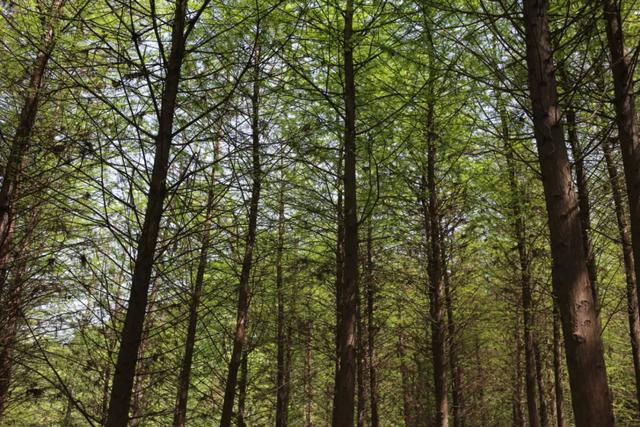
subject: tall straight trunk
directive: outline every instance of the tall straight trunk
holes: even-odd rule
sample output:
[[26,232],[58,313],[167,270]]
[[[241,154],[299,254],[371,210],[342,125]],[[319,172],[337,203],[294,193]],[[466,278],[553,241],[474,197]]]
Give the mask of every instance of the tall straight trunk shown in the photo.
[[560,329],[560,316],[557,304],[554,302],[553,315],[553,355],[554,377],[555,410],[556,423],[556,427],[564,427],[565,423],[563,410],[564,406],[564,396],[562,383],[561,352],[562,339]]
[[357,298],[356,325],[356,352],[357,374],[356,378],[357,382],[357,393],[356,426],[359,427],[364,427],[366,414],[366,397],[365,382],[366,384],[365,371],[367,370],[366,361],[366,356],[364,330],[364,321],[362,315],[362,301],[359,283],[358,285]]
[[539,342],[537,338],[534,342],[534,350],[536,366],[536,380],[538,388],[540,421],[542,427],[549,427],[548,410],[548,405],[546,395],[546,391],[544,375],[544,361],[541,354]]
[[239,384],[238,383],[239,392],[237,416],[236,415],[237,423],[237,427],[246,427],[245,414],[246,403],[248,366],[248,353],[244,350],[241,362]]
[[576,115],[572,107],[568,107],[566,115],[566,119],[568,130],[568,138],[574,161],[576,177],[576,185],[584,248],[594,304],[598,313],[599,307],[597,291],[597,272],[595,258],[590,235],[590,205],[586,174],[585,169],[584,155],[578,139]]
[[627,303],[629,327],[630,338],[632,355],[634,366],[637,402],[640,406],[640,316],[638,306],[638,299],[636,281],[636,277],[634,267],[634,259],[631,242],[629,235],[624,203],[620,186],[618,171],[612,156],[612,148],[609,141],[606,137],[602,145],[610,182],[619,233],[622,246],[624,264],[625,270]]
[[304,328],[305,346],[305,361],[303,378],[304,386],[304,418],[305,420],[304,427],[313,427],[312,415],[314,394],[313,387],[313,366],[312,343],[311,339],[312,337],[312,322],[310,319],[305,322]]
[[344,75],[345,79],[344,96],[345,109],[344,120],[344,174],[343,178],[344,192],[344,251],[343,286],[340,292],[342,313],[338,331],[339,347],[338,353],[340,361],[335,380],[336,384],[336,395],[333,412],[333,427],[352,427],[354,419],[354,405],[356,362],[356,322],[358,267],[358,229],[356,189],[356,103],[355,76],[353,52],[353,0],[347,0],[344,16]]
[[[337,192],[336,217],[337,215],[336,234],[336,242],[335,261],[336,259],[335,272],[336,276],[335,285],[336,295],[335,299],[336,303],[335,358],[335,366],[334,370],[336,377],[340,369],[340,347],[342,328],[342,315],[343,311],[342,304],[342,294],[344,279],[343,275],[344,271],[344,217],[343,194],[342,178],[343,172],[344,148],[341,144],[338,154],[336,169],[337,169],[337,183],[336,181]],[[336,424],[336,413],[338,393],[338,382],[334,381],[334,397],[332,417],[332,425]]]
[[[635,278],[640,277],[640,138],[638,120],[635,109],[634,84],[634,67],[633,58],[626,51],[621,15],[621,2],[614,0],[602,0],[609,50],[611,58],[611,66],[614,84],[616,120],[618,131],[618,137],[621,149],[630,212],[631,240],[635,263]],[[636,279],[636,288],[640,285]],[[635,292],[640,296],[640,289]]]
[[260,80],[261,76],[260,51],[258,45],[254,53],[253,76],[253,85],[251,99],[252,110],[251,117],[252,149],[252,177],[253,181],[249,209],[249,220],[245,243],[245,248],[238,291],[237,314],[232,353],[228,366],[228,372],[225,389],[220,427],[227,427],[231,425],[238,371],[240,367],[246,341],[247,322],[249,307],[249,282],[253,259],[253,252],[256,238],[257,220],[262,178],[260,151],[260,127],[259,123],[260,117]]
[[446,259],[446,256],[443,256],[443,263],[445,294],[445,299],[447,315],[447,326],[449,349],[449,368],[451,372],[452,382],[453,423],[454,427],[460,427],[464,424],[463,409],[462,384],[462,374],[459,362],[458,348],[459,340],[458,333],[456,327],[453,310],[453,298],[451,294],[451,287]]
[[503,138],[505,147],[505,154],[511,197],[511,213],[513,217],[514,235],[517,245],[519,265],[519,280],[522,293],[521,297],[523,318],[525,365],[525,382],[529,423],[530,427],[540,427],[540,418],[536,403],[536,368],[534,350],[533,323],[534,325],[533,301],[530,274],[530,261],[527,246],[526,228],[522,206],[524,202],[523,195],[517,180],[516,166],[514,162],[514,153],[509,134],[509,123],[504,105],[499,105]]
[[107,421],[107,427],[125,427],[128,421],[132,390],[147,307],[148,293],[153,266],[164,202],[167,192],[166,181],[172,137],[174,116],[183,59],[185,52],[185,18],[187,10],[187,0],[176,0],[173,20],[170,55],[168,59],[159,120],[159,130],[156,137],[154,161],[150,185],[147,196],[147,206],[137,248],[128,306],[122,331],[111,392]]
[[276,427],[287,427],[288,393],[289,384],[287,380],[287,373],[290,367],[287,364],[287,354],[289,354],[288,341],[286,331],[286,324],[284,298],[284,284],[282,260],[284,247],[284,186],[284,181],[280,185],[278,201],[278,241],[276,251],[276,277],[277,321],[277,356],[276,391]]
[[380,422],[379,420],[378,401],[379,397],[378,392],[377,373],[375,365],[375,338],[376,330],[374,314],[374,308],[376,293],[376,284],[374,276],[372,230],[371,220],[369,221],[367,229],[366,277],[366,295],[367,303],[366,307],[367,327],[367,335],[368,339],[367,348],[367,352],[369,373],[370,411],[371,427],[379,427]]
[[477,367],[478,377],[477,401],[480,412],[480,425],[484,426],[488,424],[486,407],[485,400],[485,375],[483,367],[481,353],[480,337],[477,333],[475,336],[475,363]]
[[191,296],[189,311],[187,335],[185,341],[182,362],[178,382],[176,402],[174,412],[173,427],[184,427],[186,422],[186,417],[189,388],[192,364],[196,335],[196,330],[198,319],[198,313],[204,280],[204,276],[208,260],[208,253],[211,242],[211,236],[212,216],[215,196],[214,192],[215,172],[217,162],[219,157],[219,144],[216,140],[214,151],[214,162],[211,168],[211,182],[207,193],[207,197],[205,217],[202,225],[203,229],[201,238],[199,255],[194,287]]
[[553,288],[557,297],[562,321],[576,427],[589,426],[609,427],[614,425],[611,396],[608,388],[599,320],[595,307],[584,252],[581,223],[577,208],[577,199],[572,187],[571,171],[564,139],[564,134],[558,101],[547,15],[548,0],[524,0],[524,19],[530,94],[536,142],[543,181],[550,233],[552,260],[553,258],[552,276]]
[[[45,78],[48,63],[55,45],[55,26],[65,0],[54,0],[50,10],[49,20],[46,24],[42,38],[42,43],[35,58],[28,85],[25,91],[25,98],[18,120],[18,125],[9,152],[0,188],[0,298],[3,298],[6,281],[11,262],[12,243],[15,220],[15,204],[19,188],[21,174],[24,167],[25,158],[30,146],[32,133],[35,123],[39,105],[40,94]],[[6,397],[6,391],[0,389],[0,417],[3,411],[3,404]],[[4,309],[0,308],[0,315]]]
[[[519,427],[524,427],[525,423],[523,406],[522,401],[522,384],[521,365],[523,346],[520,334],[520,328],[516,326],[513,331],[514,335],[513,337],[515,342],[514,357],[514,401],[513,406],[514,426]],[[520,320],[520,315],[519,310],[516,310],[516,325],[518,325]]]
[[398,335],[397,351],[400,364],[400,370],[402,383],[403,397],[403,418],[405,427],[411,427],[415,426],[415,416],[416,412],[415,401],[412,389],[412,382],[409,368],[406,362],[406,352],[404,342],[404,337],[402,331]]
[[442,270],[443,260],[440,227],[440,219],[435,168],[437,154],[434,115],[434,104],[431,99],[428,104],[426,121],[427,131],[427,153],[426,186],[428,196],[425,223],[429,239],[428,271],[429,281],[431,336],[435,399],[435,421],[437,427],[448,427],[448,401],[445,338],[446,327],[445,322],[445,285]]

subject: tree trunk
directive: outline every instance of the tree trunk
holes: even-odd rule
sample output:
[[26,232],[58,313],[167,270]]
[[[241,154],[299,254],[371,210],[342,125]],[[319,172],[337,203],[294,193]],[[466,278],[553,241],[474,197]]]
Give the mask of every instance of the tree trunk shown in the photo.
[[451,372],[452,380],[453,427],[462,427],[464,423],[463,410],[462,385],[462,376],[458,353],[459,338],[457,334],[453,310],[453,298],[451,293],[446,252],[444,248],[444,237],[443,240],[443,271],[445,298],[447,317],[447,325],[449,349],[449,368]]
[[257,46],[254,54],[253,87],[251,98],[252,111],[251,118],[252,148],[252,174],[253,182],[250,202],[248,230],[246,235],[245,248],[239,285],[236,324],[231,358],[228,365],[228,374],[225,389],[220,427],[227,427],[231,425],[238,371],[242,361],[242,356],[246,342],[247,321],[249,306],[249,282],[253,259],[253,251],[255,246],[258,210],[260,197],[262,176],[260,156],[260,129],[259,125],[260,113],[259,109],[260,93],[260,50]]
[[536,380],[533,327],[534,322],[533,303],[530,275],[530,261],[527,249],[526,232],[524,217],[522,210],[523,196],[521,189],[517,181],[516,165],[514,163],[514,154],[509,135],[509,123],[504,105],[499,105],[503,138],[505,147],[505,156],[511,195],[511,211],[513,217],[514,235],[517,245],[519,268],[523,319],[525,364],[525,382],[529,423],[531,427],[540,427],[540,419],[536,404]]
[[198,322],[198,313],[204,280],[204,276],[208,261],[208,252],[211,241],[212,214],[214,205],[214,200],[215,196],[214,192],[215,172],[219,155],[219,144],[216,139],[214,151],[214,160],[211,172],[211,180],[207,195],[206,210],[205,217],[202,226],[203,227],[197,268],[194,288],[192,292],[189,310],[188,326],[178,383],[176,403],[174,414],[173,427],[184,427],[186,422],[186,416],[191,369],[195,343],[197,322]]
[[435,170],[436,156],[436,139],[434,117],[434,104],[430,99],[427,109],[426,127],[427,135],[427,159],[426,176],[422,177],[423,185],[428,193],[428,201],[423,200],[423,211],[427,215],[424,219],[425,229],[429,244],[428,255],[428,264],[431,328],[431,336],[435,400],[435,422],[437,427],[448,427],[448,399],[445,348],[445,286],[442,271],[442,246],[440,230],[440,223]]
[[599,312],[599,308],[597,286],[597,272],[595,258],[590,236],[590,205],[586,174],[584,164],[584,156],[578,140],[577,131],[577,124],[575,111],[570,107],[567,111],[566,116],[569,144],[571,148],[575,166],[577,194],[584,248],[589,276],[596,312]]
[[[514,419],[514,426],[519,427],[524,427],[525,424],[523,407],[522,402],[522,384],[521,365],[523,346],[519,331],[520,329],[516,326],[514,329],[514,339],[515,343],[514,356],[514,407],[513,411]],[[518,325],[520,320],[520,315],[519,310],[516,310],[516,325]],[[522,303],[518,300],[519,305]]]
[[542,175],[548,216],[553,264],[552,273],[553,288],[558,299],[564,333],[566,353],[576,425],[610,427],[614,422],[611,399],[608,388],[599,321],[593,300],[584,251],[581,223],[577,210],[576,196],[573,191],[571,175],[558,102],[547,14],[547,0],[524,0],[524,17],[530,94],[537,148]]
[[619,233],[622,246],[626,282],[627,286],[627,302],[629,329],[632,355],[634,366],[637,402],[640,406],[640,318],[638,306],[638,299],[634,266],[634,259],[631,242],[629,235],[624,203],[620,186],[618,171],[612,156],[612,148],[609,141],[606,137],[602,145],[610,182]]
[[[620,3],[616,0],[602,0],[609,49],[610,53],[615,95],[615,101],[616,121],[618,129],[618,137],[621,148],[624,171],[629,203],[631,234],[631,241],[635,263],[635,278],[640,277],[640,138],[635,107],[633,74],[634,68],[633,59],[625,50],[625,46],[620,7]],[[640,291],[637,287],[640,283],[636,280],[636,293],[640,296]]]
[[398,338],[397,351],[400,364],[400,370],[402,382],[403,398],[403,415],[405,427],[415,427],[415,402],[412,391],[412,384],[410,372],[406,362],[406,352],[405,350],[403,333],[399,333]]
[[542,427],[549,427],[548,411],[548,407],[546,395],[546,391],[544,375],[544,361],[543,361],[538,340],[534,340],[534,350],[536,366],[536,379],[538,388],[540,421]]
[[245,417],[246,397],[247,389],[248,361],[248,353],[244,350],[241,363],[239,383],[238,386],[239,390],[239,394],[237,416],[237,427],[246,427]]
[[564,404],[564,399],[562,383],[561,354],[561,341],[562,339],[560,329],[560,316],[557,305],[554,300],[553,317],[553,350],[554,380],[555,402],[556,427],[564,427],[565,423],[563,410]]
[[344,254],[343,287],[340,293],[342,314],[338,332],[339,342],[339,368],[336,373],[336,397],[334,403],[333,427],[352,427],[354,419],[354,403],[356,364],[356,321],[357,299],[358,262],[358,229],[356,189],[356,99],[353,51],[353,0],[347,0],[344,27],[344,63],[345,83],[344,94],[345,110],[344,123],[345,127],[344,136]]
[[304,392],[305,402],[304,407],[305,423],[305,427],[313,427],[312,415],[313,409],[313,364],[311,340],[312,336],[312,320],[306,320],[304,325],[305,347],[305,366],[303,379],[304,383]]
[[375,286],[376,286],[373,270],[373,257],[372,226],[370,220],[367,229],[367,238],[366,283],[366,292],[367,304],[366,308],[368,346],[367,344],[368,356],[369,379],[370,393],[370,407],[371,427],[379,427],[378,394],[377,374],[375,364],[375,339],[376,329],[374,317],[374,308],[376,292]]
[[357,364],[357,406],[356,427],[364,427],[365,422],[366,410],[365,370],[367,370],[365,356],[366,358],[364,330],[362,314],[362,299],[360,295],[360,287],[358,284],[357,299],[356,324],[357,348],[356,352],[357,358],[356,362]]
[[284,181],[280,185],[278,205],[278,242],[276,250],[276,282],[277,304],[277,363],[276,386],[276,427],[287,427],[288,391],[289,385],[286,379],[290,368],[287,364],[287,356],[289,353],[287,335],[285,331],[286,324],[284,301],[284,292],[283,288],[284,282],[282,260],[284,245]]

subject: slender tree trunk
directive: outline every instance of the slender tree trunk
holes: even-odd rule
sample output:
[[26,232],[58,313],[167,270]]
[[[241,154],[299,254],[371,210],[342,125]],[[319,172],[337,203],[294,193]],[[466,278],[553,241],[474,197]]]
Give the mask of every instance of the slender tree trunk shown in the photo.
[[413,395],[409,368],[406,363],[406,352],[405,350],[403,333],[399,333],[398,338],[397,351],[400,364],[400,370],[402,382],[403,398],[403,415],[405,427],[413,427],[416,425],[414,421],[415,419],[415,401]]
[[435,170],[436,158],[436,139],[434,117],[434,104],[430,99],[427,109],[427,153],[426,186],[428,194],[425,223],[429,239],[428,269],[431,316],[431,336],[435,399],[435,422],[438,427],[448,427],[448,399],[445,348],[445,287],[442,269],[443,261],[439,211]]
[[[50,17],[43,34],[40,49],[36,55],[25,96],[24,102],[18,120],[18,125],[9,152],[0,188],[0,298],[3,297],[5,285],[11,262],[12,243],[15,218],[15,202],[17,198],[21,174],[24,166],[25,156],[28,152],[39,106],[40,93],[44,82],[48,63],[55,45],[55,26],[65,0],[54,0],[50,10]],[[0,417],[2,416],[4,400],[6,399],[6,392],[0,389]],[[0,308],[0,317],[4,309]]]
[[546,391],[544,375],[544,361],[542,357],[538,340],[534,340],[534,350],[536,366],[536,379],[538,388],[540,420],[542,427],[549,427],[548,411],[548,407],[546,395]]
[[239,384],[238,383],[239,393],[238,403],[237,418],[237,427],[246,427],[245,417],[246,397],[247,390],[248,360],[248,353],[244,350],[241,362]]
[[553,350],[554,380],[555,402],[556,427],[564,427],[565,423],[563,410],[564,404],[563,386],[562,385],[561,350],[562,340],[560,328],[561,328],[559,311],[557,305],[554,300],[553,317]]
[[354,419],[354,404],[356,365],[356,322],[358,267],[358,229],[356,188],[356,104],[355,75],[353,53],[353,0],[347,0],[344,27],[344,67],[345,79],[344,100],[345,104],[344,161],[344,254],[343,287],[340,293],[342,314],[338,332],[339,342],[339,368],[336,373],[336,397],[334,402],[333,419],[333,427],[352,427]]
[[480,339],[479,335],[475,335],[475,361],[477,368],[478,376],[478,380],[477,399],[480,412],[480,425],[484,426],[488,425],[487,414],[486,410],[485,397],[485,376],[482,361],[481,352]]
[[526,228],[522,209],[523,195],[517,181],[516,166],[514,162],[514,154],[509,135],[509,123],[504,105],[499,105],[502,129],[502,136],[505,147],[505,156],[511,194],[511,211],[513,217],[514,235],[517,245],[519,267],[523,320],[525,364],[525,379],[528,417],[530,426],[535,427],[540,427],[540,420],[536,402],[536,368],[534,350],[533,323],[534,325],[533,302],[529,267],[530,263],[526,239]]
[[364,329],[362,314],[362,301],[359,284],[358,283],[357,300],[356,325],[357,347],[356,356],[357,354],[357,408],[356,427],[364,427],[366,414],[366,394],[365,385],[366,357]]
[[633,362],[634,366],[637,402],[640,406],[640,316],[638,306],[638,300],[633,252],[631,242],[629,235],[624,203],[620,186],[618,171],[612,156],[612,148],[609,141],[606,137],[602,145],[610,182],[619,233],[622,246],[625,274],[627,289],[627,301],[629,329]]
[[[342,180],[343,172],[343,164],[344,156],[342,145],[339,150],[336,168],[337,170],[337,197],[336,212],[337,216],[336,233],[336,278],[335,282],[336,296],[336,318],[335,341],[335,349],[336,355],[334,372],[337,378],[340,367],[340,344],[342,340],[342,316],[343,310],[342,305],[343,301],[342,296],[344,279],[343,275],[344,271],[344,217],[343,194]],[[336,413],[338,393],[338,380],[334,381],[334,397],[332,417],[332,425],[336,425]]]
[[262,176],[260,154],[260,128],[259,124],[260,114],[259,106],[260,98],[260,50],[257,46],[254,59],[253,86],[251,100],[252,108],[251,121],[252,143],[252,175],[253,181],[249,211],[249,221],[245,244],[245,249],[239,285],[236,324],[231,358],[228,365],[228,374],[225,389],[220,427],[227,427],[231,425],[238,371],[242,361],[242,356],[246,342],[247,321],[249,308],[249,282],[253,259],[253,251],[255,246],[258,210],[260,197]]
[[[522,402],[522,377],[521,372],[523,344],[519,332],[521,328],[515,327],[514,330],[514,338],[515,344],[514,355],[514,426],[519,427],[524,427],[525,424],[523,407]],[[516,325],[518,325],[520,320],[520,315],[519,310],[516,310]],[[522,303],[518,300],[519,305]]]
[[552,273],[553,288],[558,299],[565,340],[566,355],[571,386],[573,408],[577,427],[588,426],[610,427],[614,424],[611,397],[608,388],[599,321],[592,295],[584,251],[581,223],[577,210],[577,201],[574,193],[557,95],[547,13],[548,5],[546,0],[524,0],[524,18],[530,93],[537,148],[542,175],[548,216],[553,264]]
[[159,121],[159,129],[156,139],[156,148],[150,186],[147,197],[148,202],[138,244],[127,311],[122,331],[111,392],[107,423],[108,427],[123,427],[127,425],[133,385],[147,306],[148,294],[164,201],[167,191],[166,180],[172,137],[174,115],[183,59],[185,52],[184,28],[187,5],[187,0],[176,0],[173,22],[170,55],[168,60]]
[[[601,0],[604,13],[614,86],[616,119],[618,130],[618,137],[621,148],[624,171],[629,204],[631,232],[631,241],[635,263],[635,278],[640,277],[640,136],[638,126],[638,120],[635,109],[634,88],[634,68],[633,59],[630,54],[626,52],[620,7],[620,2],[616,0]],[[640,291],[637,287],[636,293],[640,296]],[[636,279],[636,288],[640,283]]]
[[590,205],[586,174],[584,163],[584,156],[578,139],[576,115],[572,107],[569,107],[566,114],[569,144],[571,148],[574,161],[576,177],[576,185],[584,248],[589,276],[591,284],[593,299],[597,313],[599,309],[597,286],[597,272],[595,258],[590,235]]
[[287,423],[288,387],[287,374],[290,368],[287,364],[287,356],[289,352],[287,336],[285,328],[286,324],[284,301],[284,284],[282,260],[284,245],[284,181],[280,185],[278,204],[278,242],[276,250],[276,282],[277,304],[277,363],[276,386],[276,427],[286,427]]
[[192,292],[189,310],[188,326],[180,372],[178,379],[177,393],[173,424],[174,427],[184,427],[186,422],[187,405],[192,364],[196,335],[196,330],[198,319],[198,313],[204,280],[204,276],[208,261],[208,252],[211,241],[211,234],[212,216],[215,196],[214,192],[215,172],[219,155],[219,144],[216,140],[214,152],[214,163],[211,172],[211,181],[207,196],[206,212],[202,227],[203,227],[197,268],[194,288]]
[[312,337],[312,322],[310,319],[305,322],[304,328],[305,344],[305,365],[303,381],[304,381],[304,390],[305,402],[304,407],[305,423],[305,427],[313,427],[312,415],[314,394],[313,389],[313,364],[311,339]]
[[376,284],[374,276],[372,230],[371,220],[369,221],[367,229],[367,248],[366,275],[367,321],[368,332],[367,330],[368,343],[367,347],[368,353],[369,382],[370,394],[370,405],[371,427],[379,427],[378,396],[378,392],[377,373],[375,363],[375,339],[376,329],[374,315],[374,308],[376,293]]

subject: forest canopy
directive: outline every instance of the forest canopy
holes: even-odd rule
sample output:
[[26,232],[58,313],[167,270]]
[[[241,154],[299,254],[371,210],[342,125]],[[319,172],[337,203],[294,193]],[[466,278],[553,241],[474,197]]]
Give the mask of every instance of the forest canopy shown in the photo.
[[640,425],[640,121],[637,111],[640,4],[635,0],[14,0],[0,4],[0,426],[272,426],[603,427]]

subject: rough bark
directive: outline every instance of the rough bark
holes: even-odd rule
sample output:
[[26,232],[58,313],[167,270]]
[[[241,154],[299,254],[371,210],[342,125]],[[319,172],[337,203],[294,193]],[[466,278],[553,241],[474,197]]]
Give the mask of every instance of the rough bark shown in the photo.
[[557,305],[554,300],[553,319],[553,355],[554,377],[555,410],[556,423],[556,427],[564,427],[565,423],[563,408],[564,408],[564,395],[562,383],[562,370],[561,363],[562,356],[561,351],[562,341],[560,319],[559,311]]
[[[616,0],[602,0],[611,64],[614,85],[616,121],[618,132],[618,139],[620,144],[629,205],[631,233],[631,241],[635,263],[635,278],[640,277],[640,137],[635,107],[634,86],[633,76],[634,72],[633,58],[626,52],[620,7],[620,2]],[[636,280],[636,292],[640,297],[640,291],[638,287],[640,283]]]
[[166,180],[172,137],[174,115],[183,59],[185,52],[185,40],[184,35],[187,0],[177,0],[173,19],[170,54],[168,59],[159,122],[159,130],[156,137],[154,161],[150,185],[147,196],[147,206],[137,248],[128,306],[120,340],[120,347],[116,363],[106,426],[111,427],[123,427],[127,425],[133,385],[147,306],[148,292],[153,266],[164,202],[167,193]]
[[225,389],[220,427],[227,427],[231,425],[238,373],[242,360],[242,356],[247,339],[246,335],[249,306],[249,285],[256,235],[258,210],[260,197],[262,178],[260,147],[260,129],[259,125],[260,115],[260,81],[261,75],[260,50],[257,46],[254,53],[253,76],[253,85],[251,99],[252,110],[251,117],[252,152],[252,177],[253,181],[249,209],[248,227],[245,239],[245,248],[238,290],[237,314],[232,353],[228,366],[228,372]]
[[627,306],[631,347],[634,369],[637,401],[640,406],[640,319],[633,251],[627,221],[620,183],[618,171],[612,155],[612,148],[609,140],[606,137],[602,144],[605,159],[613,198],[616,217],[622,249],[625,272],[626,285]]
[[173,423],[174,427],[184,427],[186,422],[187,406],[192,363],[196,337],[196,332],[201,294],[204,281],[204,276],[208,260],[208,253],[211,242],[211,236],[212,216],[215,196],[214,192],[215,172],[217,164],[219,144],[216,140],[214,152],[214,164],[212,165],[210,186],[208,190],[206,206],[205,216],[202,226],[202,234],[200,242],[200,247],[194,287],[191,296],[189,311],[187,334],[185,341],[181,366],[178,382],[176,402]]
[[354,420],[354,404],[356,365],[356,326],[358,261],[358,230],[356,188],[356,101],[355,76],[353,52],[353,0],[347,0],[346,9],[344,13],[344,76],[345,80],[344,95],[345,110],[344,117],[344,174],[343,178],[344,192],[344,261],[342,289],[340,293],[342,314],[339,326],[339,367],[336,373],[336,395],[333,412],[333,427],[352,427]]
[[542,174],[550,235],[553,264],[552,271],[553,288],[557,297],[562,321],[576,426],[613,426],[614,422],[611,398],[608,388],[599,320],[595,309],[584,251],[581,225],[577,207],[577,199],[572,187],[572,181],[558,101],[547,15],[548,4],[546,0],[524,0],[524,19],[530,94],[537,150]]

